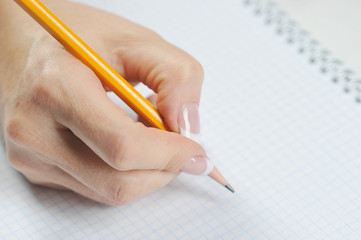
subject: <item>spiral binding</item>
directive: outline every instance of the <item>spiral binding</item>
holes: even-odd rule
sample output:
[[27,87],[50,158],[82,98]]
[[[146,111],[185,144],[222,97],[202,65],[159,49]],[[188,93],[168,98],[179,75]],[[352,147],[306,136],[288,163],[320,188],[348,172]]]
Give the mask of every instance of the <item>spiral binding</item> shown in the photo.
[[342,62],[335,58],[304,30],[297,24],[273,2],[266,0],[243,0],[245,6],[252,7],[255,15],[262,18],[267,26],[275,28],[276,35],[277,34],[284,37],[289,45],[294,45],[300,54],[304,54],[308,59],[311,64],[316,64],[320,67],[320,71],[324,74],[328,74],[334,83],[340,84],[345,92],[353,95],[358,103],[361,103],[361,79],[352,71],[345,66]]

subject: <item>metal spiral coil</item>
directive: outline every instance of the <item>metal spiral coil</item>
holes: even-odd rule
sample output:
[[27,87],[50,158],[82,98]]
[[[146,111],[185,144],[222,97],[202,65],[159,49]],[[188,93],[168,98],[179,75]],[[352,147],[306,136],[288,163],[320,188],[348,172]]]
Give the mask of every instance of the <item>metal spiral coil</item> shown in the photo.
[[352,94],[357,102],[361,103],[361,78],[357,76],[354,72],[349,69],[339,60],[335,58],[304,30],[274,3],[267,0],[242,0],[245,6],[252,8],[255,16],[263,18],[266,25],[275,29],[275,33],[285,38],[287,44],[295,46],[299,53],[305,55],[310,63],[319,66],[320,72],[329,75],[332,82],[341,86],[346,93]]

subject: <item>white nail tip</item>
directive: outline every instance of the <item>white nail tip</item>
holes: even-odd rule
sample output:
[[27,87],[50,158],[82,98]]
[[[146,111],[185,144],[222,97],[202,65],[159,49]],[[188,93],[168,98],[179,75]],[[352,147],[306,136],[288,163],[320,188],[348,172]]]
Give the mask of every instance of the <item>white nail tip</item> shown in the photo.
[[194,134],[189,131],[185,130],[187,129],[180,128],[180,134],[190,139],[191,139],[196,142],[199,143],[201,142],[201,135],[199,134]]

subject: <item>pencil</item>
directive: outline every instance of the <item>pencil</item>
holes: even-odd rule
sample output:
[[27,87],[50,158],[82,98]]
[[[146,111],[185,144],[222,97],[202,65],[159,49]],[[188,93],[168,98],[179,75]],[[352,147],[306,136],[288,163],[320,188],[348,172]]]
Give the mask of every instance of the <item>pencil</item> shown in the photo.
[[[22,8],[47,31],[74,56],[81,61],[95,73],[99,79],[105,85],[127,104],[127,105],[151,126],[163,130],[169,130],[166,124],[156,109],[119,74],[96,53],[82,40],[74,33],[61,21],[42,3],[38,0],[13,0]],[[234,192],[233,188],[228,183],[216,168],[214,167],[206,174],[231,191]]]

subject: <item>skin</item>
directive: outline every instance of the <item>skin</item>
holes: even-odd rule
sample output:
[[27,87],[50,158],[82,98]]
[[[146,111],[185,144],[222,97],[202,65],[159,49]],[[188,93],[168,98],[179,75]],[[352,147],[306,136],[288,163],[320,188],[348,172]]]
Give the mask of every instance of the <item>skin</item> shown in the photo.
[[[0,98],[1,128],[6,147],[7,157],[12,166],[24,175],[30,182],[55,188],[71,190],[96,201],[112,205],[122,205],[163,187],[179,174],[179,170],[187,160],[195,156],[206,156],[202,146],[178,134],[147,127],[141,123],[135,122],[107,97],[106,90],[94,73],[68,52],[11,0],[1,0],[0,5]],[[178,111],[184,103],[199,102],[203,73],[200,64],[188,54],[167,42],[154,32],[112,14],[83,5],[62,0],[45,0],[41,1],[118,72],[134,85],[141,81],[155,91],[158,97],[154,103],[172,130],[178,132]]]

